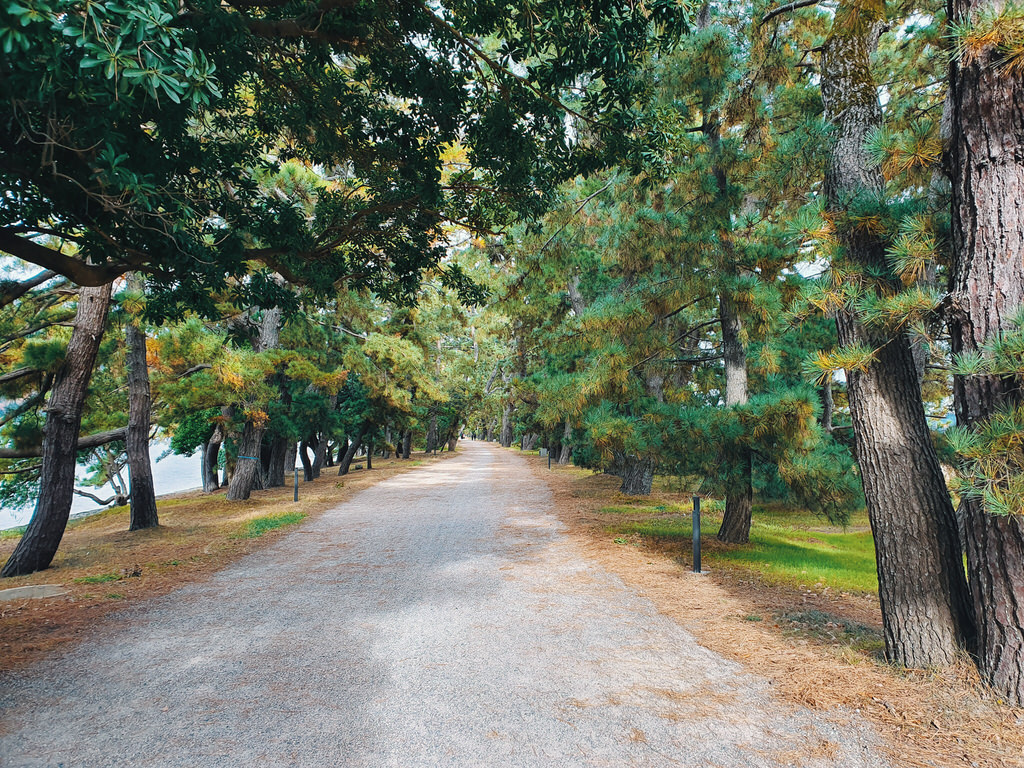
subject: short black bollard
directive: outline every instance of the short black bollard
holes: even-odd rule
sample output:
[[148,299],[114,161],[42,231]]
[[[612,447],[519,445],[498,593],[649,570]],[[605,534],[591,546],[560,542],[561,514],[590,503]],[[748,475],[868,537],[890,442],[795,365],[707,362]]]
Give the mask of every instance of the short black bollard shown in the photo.
[[550,471],[551,467],[551,460],[552,462],[551,455],[550,450],[549,450],[547,455],[548,461],[548,468]]
[[293,467],[294,475],[294,501],[298,503],[299,497],[298,471],[298,467]]
[[693,511],[692,518],[693,530],[692,534],[693,558],[693,573],[701,573],[701,541],[700,518],[700,496],[693,496]]

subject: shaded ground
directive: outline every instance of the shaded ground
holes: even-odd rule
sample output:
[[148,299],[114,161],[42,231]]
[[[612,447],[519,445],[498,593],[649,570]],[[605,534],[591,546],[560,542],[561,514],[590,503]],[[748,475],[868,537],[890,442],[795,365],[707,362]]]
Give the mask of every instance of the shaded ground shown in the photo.
[[[0,671],[17,668],[43,658],[58,648],[81,639],[108,614],[176,589],[187,582],[200,580],[262,546],[289,529],[275,530],[257,539],[245,537],[248,524],[265,516],[291,511],[314,517],[377,482],[425,463],[445,460],[452,454],[444,453],[437,456],[419,456],[414,460],[376,459],[373,471],[355,471],[340,479],[335,468],[325,468],[322,478],[307,483],[300,480],[300,502],[294,503],[292,487],[255,492],[247,502],[225,502],[224,494],[180,493],[158,499],[161,527],[129,533],[127,506],[71,523],[51,568],[30,575],[0,580],[0,590],[28,585],[57,584],[68,594],[52,599],[0,601]],[[5,562],[17,543],[15,535],[0,540],[0,563]]]
[[587,559],[551,513],[552,497],[519,457],[484,444],[471,444],[454,459],[385,481],[213,576],[112,617],[82,644],[53,659],[0,679],[0,752],[6,766],[86,765],[507,766],[883,766],[870,729],[850,713],[825,717],[775,698],[771,684],[698,645],[687,631],[607,570]]
[[[747,569],[714,567],[704,575],[691,574],[690,544],[667,543],[631,537],[626,541],[608,529],[612,521],[600,508],[629,501],[616,491],[620,480],[571,467],[548,471],[546,460],[524,456],[539,480],[551,486],[559,518],[586,556],[616,575],[693,634],[704,645],[766,678],[782,699],[820,711],[856,711],[875,725],[885,740],[883,750],[898,766],[1005,768],[1024,767],[1024,710],[1008,708],[981,688],[973,666],[967,663],[944,673],[900,670],[886,665],[878,655],[881,618],[876,597],[836,592],[813,584],[798,588],[764,582]],[[686,504],[690,499],[682,494],[658,493],[657,498],[667,503]],[[726,547],[706,538],[706,548]]]

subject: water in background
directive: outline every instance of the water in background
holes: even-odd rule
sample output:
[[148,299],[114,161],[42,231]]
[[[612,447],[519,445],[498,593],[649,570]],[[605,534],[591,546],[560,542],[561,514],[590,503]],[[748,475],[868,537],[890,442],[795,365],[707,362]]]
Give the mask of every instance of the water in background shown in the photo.
[[[171,454],[158,462],[157,460],[167,449],[167,442],[151,442],[150,452],[153,469],[155,489],[158,495],[199,488],[202,486],[200,463],[200,456],[198,452],[191,457],[187,457]],[[33,512],[32,506],[21,510],[0,508],[0,529],[8,528],[27,524]],[[72,515],[94,510],[98,507],[93,500],[75,495],[71,511]],[[83,488],[102,498],[107,498],[113,494],[108,485],[98,489]],[[123,474],[127,478],[127,469]]]

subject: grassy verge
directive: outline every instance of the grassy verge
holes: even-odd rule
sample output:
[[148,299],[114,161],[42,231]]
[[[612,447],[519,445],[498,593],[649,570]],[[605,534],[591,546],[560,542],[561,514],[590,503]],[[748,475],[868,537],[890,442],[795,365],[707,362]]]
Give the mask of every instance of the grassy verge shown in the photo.
[[308,515],[300,512],[287,512],[261,516],[249,520],[246,524],[243,532],[239,534],[239,538],[258,538],[270,531],[300,522]]
[[[705,562],[714,567],[726,567],[749,571],[765,582],[798,587],[811,585],[854,593],[877,594],[877,580],[873,540],[866,526],[866,513],[857,514],[845,530],[798,510],[775,507],[755,507],[749,545],[740,547],[722,545],[714,539],[720,525],[720,503],[710,500],[702,508],[701,535],[704,542]],[[643,503],[621,504],[603,507],[600,513],[616,517],[616,522],[608,526],[609,532],[619,538],[637,537],[660,544],[688,544],[692,539],[692,519],[689,506],[661,500],[650,500]]]
[[[303,520],[314,517],[344,501],[362,489],[415,467],[446,460],[451,454],[445,452],[437,456],[417,455],[414,461],[396,459],[374,460],[374,470],[354,470],[341,481],[329,467],[320,479],[300,484],[300,502],[292,501],[292,486],[255,492],[247,502],[228,502],[223,491],[214,494],[188,492],[158,499],[159,528],[129,533],[127,507],[114,508],[70,523],[51,567],[38,573],[0,580],[0,589],[36,584],[57,584],[67,591],[61,597],[0,601],[0,670],[21,666],[41,658],[63,644],[78,640],[107,613],[130,604],[172,591],[183,584],[196,581],[264,545]],[[0,536],[0,563],[6,561],[21,533],[16,529]]]

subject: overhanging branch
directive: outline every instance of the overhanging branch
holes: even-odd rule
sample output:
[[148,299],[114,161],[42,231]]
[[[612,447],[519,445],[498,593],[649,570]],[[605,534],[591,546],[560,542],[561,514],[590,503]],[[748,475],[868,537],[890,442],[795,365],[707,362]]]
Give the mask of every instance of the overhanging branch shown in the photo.
[[[127,435],[127,427],[116,429],[85,436],[78,438],[77,450],[84,450],[99,447],[119,440],[124,441]],[[23,449],[0,449],[0,459],[11,459],[35,458],[43,456],[42,445]]]

